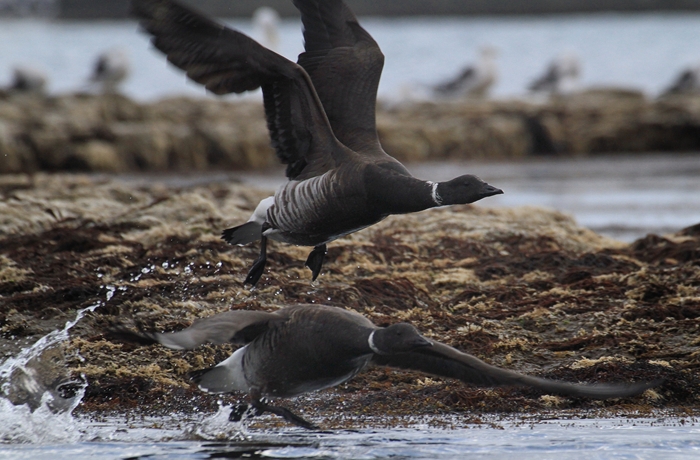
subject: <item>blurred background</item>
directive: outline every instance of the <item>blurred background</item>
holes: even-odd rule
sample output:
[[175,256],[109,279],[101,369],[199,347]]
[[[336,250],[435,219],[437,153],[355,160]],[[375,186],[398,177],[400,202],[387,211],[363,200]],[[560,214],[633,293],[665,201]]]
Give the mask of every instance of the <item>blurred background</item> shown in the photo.
[[[565,54],[576,57],[579,65],[580,87],[599,85],[633,88],[655,96],[668,89],[683,71],[700,65],[700,0],[532,0],[525,2],[502,0],[432,0],[349,0],[349,4],[380,44],[387,58],[380,91],[384,97],[398,97],[410,86],[439,84],[457,75],[465,66],[478,61],[481,47],[495,47],[498,77],[488,92],[494,97],[515,97],[528,93],[528,86],[544,73],[553,60]],[[136,32],[135,22],[128,20],[128,0],[0,0],[0,82],[11,83],[13,67],[32,67],[45,73],[49,92],[77,91],[90,75],[96,56],[109,49],[121,48],[127,51],[131,66],[129,78],[123,82],[123,94],[143,101],[176,94],[203,95],[205,91],[192,84],[185,84],[181,73],[169,70],[161,58],[154,59],[146,37]],[[240,30],[253,35],[252,15],[260,6],[272,6],[282,18],[278,26],[278,51],[293,60],[303,47],[297,11],[288,0],[205,0],[192,3],[202,10],[224,18]]]
[[[700,0],[429,0],[346,0],[384,51],[386,60],[379,90],[378,129],[385,148],[420,176],[437,180],[453,176],[460,170],[475,172],[506,191],[506,195],[488,200],[487,206],[543,205],[576,215],[579,222],[613,237],[630,240],[649,232],[666,233],[700,222],[700,12]],[[215,97],[170,66],[128,15],[128,0],[0,0],[0,174],[69,171],[117,174],[220,174],[271,188],[284,179],[270,146],[258,93]],[[300,19],[290,0],[188,0],[190,4],[222,20],[294,61],[303,48]]]

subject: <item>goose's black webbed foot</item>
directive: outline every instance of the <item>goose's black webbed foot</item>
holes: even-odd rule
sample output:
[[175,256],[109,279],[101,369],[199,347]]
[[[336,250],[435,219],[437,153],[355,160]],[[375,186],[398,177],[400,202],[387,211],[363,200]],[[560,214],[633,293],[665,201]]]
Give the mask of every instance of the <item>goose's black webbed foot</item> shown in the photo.
[[[263,235],[261,238],[261,245],[260,256],[256,260],[250,270],[244,282],[244,285],[251,284],[249,285],[255,286],[263,274],[266,263],[266,257],[267,237]],[[271,227],[267,224],[263,224],[262,229],[262,234]]]
[[322,244],[315,247],[309,255],[305,264],[312,272],[312,281],[315,281],[320,273],[325,257],[327,253],[327,249],[326,244]]
[[261,255],[254,263],[249,271],[247,276],[244,282],[244,285],[250,285],[255,286],[263,274],[266,263],[266,257]]
[[283,418],[294,425],[311,430],[319,430],[318,426],[310,422],[295,414],[288,409],[281,407],[268,405],[261,401],[252,401],[252,406],[257,410],[256,415],[266,412],[270,412]]

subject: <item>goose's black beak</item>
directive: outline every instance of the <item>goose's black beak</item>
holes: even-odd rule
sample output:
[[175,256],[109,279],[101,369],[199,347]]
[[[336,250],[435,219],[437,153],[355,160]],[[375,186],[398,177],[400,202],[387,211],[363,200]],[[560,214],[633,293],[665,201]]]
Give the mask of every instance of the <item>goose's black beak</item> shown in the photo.
[[480,192],[480,196],[483,198],[505,193],[500,189],[490,185],[486,184],[482,189]]
[[419,336],[413,341],[412,345],[413,347],[418,348],[430,347],[433,345],[432,342],[425,338],[421,336]]

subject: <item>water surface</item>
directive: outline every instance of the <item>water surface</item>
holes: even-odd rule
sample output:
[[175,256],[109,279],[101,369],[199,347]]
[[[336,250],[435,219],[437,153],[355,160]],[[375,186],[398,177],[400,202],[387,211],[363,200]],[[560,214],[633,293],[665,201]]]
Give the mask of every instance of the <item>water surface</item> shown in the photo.
[[[465,426],[454,429],[442,429],[413,421],[409,428],[373,429],[372,424],[381,421],[368,419],[364,422],[369,427],[354,431],[310,432],[295,428],[272,431],[244,431],[236,433],[211,423],[203,429],[186,425],[196,421],[148,420],[141,422],[111,420],[111,424],[83,423],[81,440],[77,442],[22,445],[12,444],[0,447],[0,459],[41,459],[70,458],[74,460],[89,459],[145,458],[154,459],[166,458],[197,459],[220,458],[324,458],[386,459],[393,458],[434,459],[469,458],[484,459],[508,459],[515,455],[523,459],[623,459],[656,458],[691,459],[700,454],[700,427],[695,419],[657,418],[653,419],[588,419],[531,421],[501,420],[490,424]],[[175,422],[180,429],[153,427]]]
[[[621,86],[637,88],[653,96],[664,90],[683,68],[700,63],[700,13],[648,13],[644,14],[603,14],[531,17],[497,17],[361,18],[362,24],[379,43],[387,59],[380,86],[380,97],[396,98],[409,85],[438,83],[455,75],[476,57],[480,46],[487,44],[498,47],[500,78],[493,91],[496,97],[511,97],[523,95],[529,82],[541,73],[553,56],[568,51],[576,53],[582,61],[582,86]],[[124,93],[141,101],[176,95],[204,96],[205,92],[200,86],[187,81],[182,73],[168,65],[162,55],[152,49],[146,36],[139,32],[135,21],[58,22],[2,18],[0,22],[0,85],[9,80],[11,67],[18,64],[34,66],[45,70],[50,79],[52,92],[74,91],[84,87],[98,53],[110,48],[122,48],[131,56],[132,76],[124,85]],[[286,19],[281,23],[279,52],[293,60],[303,50],[300,20]],[[228,21],[244,33],[253,34],[249,20]]]

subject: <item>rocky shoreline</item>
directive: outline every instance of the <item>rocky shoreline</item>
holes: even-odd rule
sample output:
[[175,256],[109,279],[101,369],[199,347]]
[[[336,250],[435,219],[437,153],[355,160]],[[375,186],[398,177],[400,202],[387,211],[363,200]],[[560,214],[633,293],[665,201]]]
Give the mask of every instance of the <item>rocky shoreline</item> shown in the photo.
[[46,386],[65,378],[87,379],[86,393],[78,410],[89,414],[214,411],[220,398],[202,393],[187,380],[187,373],[226,358],[231,348],[208,346],[188,352],[130,345],[111,340],[105,331],[112,322],[125,322],[159,330],[175,330],[189,325],[193,319],[234,308],[270,310],[294,303],[321,303],[358,310],[380,325],[409,320],[425,334],[500,366],[554,379],[594,382],[665,379],[662,386],[631,399],[600,402],[559,398],[514,388],[480,389],[418,374],[374,369],[333,390],[288,402],[289,406],[328,427],[351,427],[363,422],[343,416],[462,415],[473,424],[483,414],[551,413],[641,416],[662,409],[697,417],[700,409],[700,229],[697,225],[668,236],[649,235],[630,244],[607,239],[579,226],[567,216],[545,209],[525,208],[491,210],[478,206],[458,206],[393,218],[330,245],[327,262],[317,283],[312,283],[304,264],[306,249],[274,244],[267,271],[255,291],[242,286],[246,270],[257,255],[258,247],[232,247],[218,237],[223,228],[244,220],[266,192],[227,182],[181,187],[155,182],[137,185],[105,177],[39,174],[0,176],[0,354],[5,358],[73,319],[79,309],[98,305],[71,330],[69,342],[39,363]]
[[[122,96],[68,95],[52,97],[0,94],[0,173],[51,171],[125,172],[146,171],[216,171],[266,168],[277,164],[269,139],[261,103],[258,98],[228,99],[169,99],[151,103],[138,103]],[[508,101],[462,101],[438,103],[379,104],[378,129],[383,144],[388,152],[404,162],[456,159],[511,159],[542,155],[577,156],[601,153],[667,151],[700,151],[700,97],[683,96],[651,101],[638,92],[619,90],[593,90],[544,102]]]

